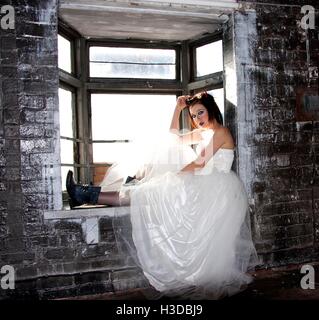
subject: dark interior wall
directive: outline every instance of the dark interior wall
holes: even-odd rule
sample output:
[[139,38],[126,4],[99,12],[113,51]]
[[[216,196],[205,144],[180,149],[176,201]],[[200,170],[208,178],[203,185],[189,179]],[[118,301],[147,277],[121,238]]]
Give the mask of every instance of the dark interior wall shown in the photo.
[[41,257],[39,246],[48,241],[46,228],[43,223],[43,210],[48,209],[52,210],[61,208],[59,159],[58,88],[57,48],[57,1],[17,1],[3,1],[1,5],[11,5],[14,9],[15,24],[13,29],[0,29],[0,64],[1,84],[0,89],[1,101],[0,118],[1,122],[0,141],[1,148],[0,159],[1,183],[0,196],[0,266],[9,264],[16,267],[17,277],[37,274],[36,261]]
[[[81,218],[76,219],[45,222],[43,216],[44,210],[56,210],[61,208],[59,160],[57,37],[57,1],[16,0],[6,2],[14,6],[16,13],[15,30],[0,30],[0,103],[0,176],[0,266],[10,264],[16,268],[16,291],[0,290],[0,296],[49,297],[67,294],[81,294],[124,289],[128,287],[146,285],[143,275],[119,243],[115,243],[116,221],[105,217],[99,220],[100,232],[98,245],[87,245],[81,227]],[[295,87],[306,84],[307,69],[304,32],[296,25],[296,20],[301,19],[300,7],[257,5],[256,10],[235,13],[225,28],[225,71],[228,123],[235,135],[238,147],[237,154],[237,170],[244,182],[249,196],[254,237],[263,265],[282,265],[317,259],[318,199],[318,142],[319,126],[317,122],[297,123],[295,112]],[[318,21],[315,30],[311,32],[311,66],[318,66]],[[129,220],[120,222],[120,228],[127,226],[128,236],[130,231]]]
[[[145,279],[133,261],[115,240],[114,230],[119,226],[123,231],[123,219],[101,218],[98,222],[100,232],[98,245],[88,245],[85,240],[81,218],[45,221],[44,212],[48,210],[60,210],[62,206],[60,171],[59,126],[57,36],[57,15],[58,9],[56,0],[39,1],[27,0],[6,1],[15,8],[15,28],[11,30],[0,30],[0,75],[1,126],[0,135],[0,266],[11,265],[15,270],[15,290],[0,290],[0,297],[44,298],[119,290],[129,287],[140,287],[146,285]],[[125,225],[129,228],[129,220],[126,215]]]
[[[281,5],[258,4],[245,12],[236,12],[225,28],[226,50],[226,111],[229,115],[228,123],[237,139],[237,171],[244,181],[249,197],[255,243],[263,265],[267,266],[284,265],[290,263],[296,263],[318,259],[318,233],[319,223],[318,208],[319,190],[318,178],[319,122],[298,122],[296,116],[296,89],[300,87],[318,86],[319,32],[319,22],[317,18],[315,30],[308,30],[309,48],[309,66],[307,64],[306,33],[297,23],[302,19],[301,6],[310,3],[303,1],[294,1],[293,6]],[[236,68],[236,77],[227,77],[227,72],[231,73]],[[312,68],[312,78],[308,79],[308,68]],[[235,54],[233,59],[231,54],[233,49]],[[234,97],[237,89],[237,101]],[[311,3],[318,9],[318,5]]]

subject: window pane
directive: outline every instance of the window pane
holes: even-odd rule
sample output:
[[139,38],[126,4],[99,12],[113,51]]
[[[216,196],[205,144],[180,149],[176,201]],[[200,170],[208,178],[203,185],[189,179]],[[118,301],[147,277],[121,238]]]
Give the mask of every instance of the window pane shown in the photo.
[[208,91],[207,92],[213,96],[224,118],[224,90],[222,87],[221,89],[217,89]]
[[[165,95],[111,94],[91,94],[92,121],[92,136],[93,140],[132,140],[146,136],[150,132],[160,135],[164,132],[168,132],[170,125],[176,102],[176,95]],[[93,156],[94,162],[113,162],[119,160],[118,158],[127,153],[129,143],[97,143],[93,145]]]
[[130,146],[131,148],[131,143],[93,143],[93,162],[96,163],[105,162],[109,163],[113,163],[127,156],[131,151]]
[[176,77],[175,71],[176,55],[175,50],[163,49],[151,49],[129,48],[103,47],[90,47],[90,77],[103,77],[126,78],[143,78],[166,79],[175,79]]
[[71,42],[65,38],[60,35],[58,35],[58,65],[60,69],[62,69],[67,72],[71,73]]
[[61,171],[62,187],[62,191],[66,191],[66,179],[67,173],[69,170],[73,170],[71,171],[75,172],[75,170],[73,166],[61,166]]
[[223,71],[223,59],[222,40],[220,40],[215,42],[196,48],[196,67],[197,65],[196,76],[198,77],[217,72]]
[[168,132],[171,119],[176,103],[176,95],[161,95],[107,94],[91,94],[92,121],[92,134],[93,140],[130,140],[144,135],[149,131]]
[[60,135],[63,136],[72,138],[74,137],[73,132],[73,127],[72,106],[72,92],[70,91],[59,88],[59,105],[60,127]]
[[74,161],[73,142],[74,141],[67,140],[62,138],[60,139],[61,157],[61,163],[68,164],[72,164]]

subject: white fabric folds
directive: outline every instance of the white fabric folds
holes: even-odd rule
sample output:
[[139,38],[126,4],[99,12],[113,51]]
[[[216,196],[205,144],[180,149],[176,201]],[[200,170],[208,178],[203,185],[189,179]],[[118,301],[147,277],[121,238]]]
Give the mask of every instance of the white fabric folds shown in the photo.
[[[143,164],[139,163],[139,173],[144,175],[140,181],[128,186],[121,185],[119,189],[123,197],[129,196],[131,200],[131,212],[132,234],[137,256],[137,260],[149,282],[160,294],[178,299],[218,299],[235,294],[244,289],[253,278],[245,272],[253,269],[258,262],[256,251],[252,241],[247,196],[242,182],[231,169],[234,156],[233,150],[219,149],[204,168],[193,173],[179,173],[180,169],[193,160],[208,143],[214,134],[209,130],[204,132],[202,142],[197,145],[196,152],[189,146],[181,145],[176,137],[170,137],[166,142],[156,146]],[[103,189],[114,184],[113,173],[102,182]],[[115,172],[118,165],[113,168]]]

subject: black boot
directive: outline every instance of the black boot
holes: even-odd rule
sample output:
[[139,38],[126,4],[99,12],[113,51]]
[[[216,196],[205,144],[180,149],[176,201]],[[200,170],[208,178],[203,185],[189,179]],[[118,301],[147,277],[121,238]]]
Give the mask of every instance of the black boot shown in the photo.
[[67,191],[70,197],[69,202],[71,209],[76,206],[79,206],[83,204],[93,204],[93,205],[97,204],[99,195],[100,193],[101,187],[86,185],[76,184],[75,179],[74,181],[73,172],[69,170],[67,176],[66,181],[66,185]]

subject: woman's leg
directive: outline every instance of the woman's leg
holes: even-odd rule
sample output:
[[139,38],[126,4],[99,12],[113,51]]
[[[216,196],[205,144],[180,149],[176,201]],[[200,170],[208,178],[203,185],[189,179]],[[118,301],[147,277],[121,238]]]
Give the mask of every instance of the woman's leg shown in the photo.
[[117,191],[110,191],[106,192],[100,192],[98,199],[98,204],[105,204],[113,206],[126,206],[130,205],[130,200],[128,196],[122,197],[119,196],[119,192]]

